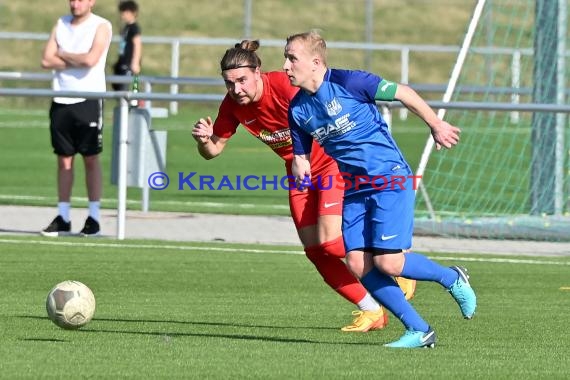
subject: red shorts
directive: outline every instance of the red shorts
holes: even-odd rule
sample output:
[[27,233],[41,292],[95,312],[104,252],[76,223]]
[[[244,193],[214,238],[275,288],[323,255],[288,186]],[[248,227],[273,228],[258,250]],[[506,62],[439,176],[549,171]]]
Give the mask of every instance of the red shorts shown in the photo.
[[[296,189],[289,190],[289,199],[290,211],[294,222],[297,229],[317,224],[319,216],[324,215],[342,215],[342,207],[344,191],[343,187],[344,183],[339,180],[337,163],[330,159],[325,167],[316,168],[312,168],[312,182],[313,186],[302,192]],[[290,165],[287,165],[287,175],[292,176]]]

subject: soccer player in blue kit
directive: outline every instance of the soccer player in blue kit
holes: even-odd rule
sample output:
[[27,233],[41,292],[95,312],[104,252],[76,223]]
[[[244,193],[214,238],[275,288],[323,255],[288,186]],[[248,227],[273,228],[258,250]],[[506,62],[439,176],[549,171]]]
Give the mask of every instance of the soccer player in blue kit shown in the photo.
[[460,130],[439,118],[421,97],[408,86],[388,81],[374,74],[362,71],[328,69],[326,62],[326,42],[316,31],[291,35],[286,41],[284,69],[292,85],[301,89],[291,102],[289,109],[289,122],[293,141],[294,157],[292,171],[301,192],[311,175],[310,158],[312,139],[316,140],[337,163],[346,185],[343,212],[343,230],[347,265],[372,295],[404,324],[406,331],[400,339],[384,346],[406,348],[435,347],[436,333],[405,298],[392,276],[399,276],[417,280],[438,282],[449,292],[458,304],[464,318],[472,319],[476,308],[476,296],[469,282],[466,270],[458,266],[444,267],[422,255],[411,251],[413,228],[415,193],[412,171],[396,144],[376,106],[375,100],[399,100],[410,110],[424,120],[430,129],[438,150],[442,147],[450,148],[458,143]]

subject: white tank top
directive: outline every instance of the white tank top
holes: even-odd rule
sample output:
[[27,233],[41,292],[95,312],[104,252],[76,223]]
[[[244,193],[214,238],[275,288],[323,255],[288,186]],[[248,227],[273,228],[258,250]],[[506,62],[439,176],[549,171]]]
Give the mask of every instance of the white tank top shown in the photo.
[[[86,53],[90,50],[93,43],[97,28],[102,24],[107,25],[111,33],[112,29],[111,23],[107,20],[92,13],[89,18],[85,20],[79,25],[71,25],[72,15],[67,15],[60,18],[57,23],[56,30],[56,42],[61,49],[67,52],[80,54]],[[106,92],[106,87],[105,68],[107,53],[111,40],[97,63],[92,67],[75,67],[62,70],[56,70],[53,82],[53,90],[60,91]],[[65,104],[71,104],[80,102],[86,100],[83,98],[69,98],[55,97],[53,102]]]

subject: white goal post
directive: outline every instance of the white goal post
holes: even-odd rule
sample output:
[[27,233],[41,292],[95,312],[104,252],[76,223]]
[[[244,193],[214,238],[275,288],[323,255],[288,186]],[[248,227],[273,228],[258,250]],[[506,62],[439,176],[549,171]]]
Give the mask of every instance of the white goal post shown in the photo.
[[[473,13],[465,38],[463,42],[455,64],[445,93],[444,93],[442,101],[449,104],[454,91],[474,35],[476,28],[479,23],[486,0],[478,0]],[[431,134],[427,141],[421,156],[417,172],[414,174],[418,176],[418,181],[416,190],[421,187],[424,198],[432,219],[435,219],[435,213],[422,179],[426,169],[429,158],[433,150],[435,143]],[[444,118],[447,109],[441,108],[437,114],[440,119]]]

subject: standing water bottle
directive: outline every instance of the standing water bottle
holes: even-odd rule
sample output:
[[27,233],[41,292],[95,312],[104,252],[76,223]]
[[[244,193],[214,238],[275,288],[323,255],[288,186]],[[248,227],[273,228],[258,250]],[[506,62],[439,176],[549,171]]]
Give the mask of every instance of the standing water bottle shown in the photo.
[[[137,93],[139,92],[139,75],[137,74],[136,73],[133,77],[131,88],[131,92],[136,94]],[[130,106],[133,107],[138,107],[139,101],[136,99],[131,99],[130,102]]]

